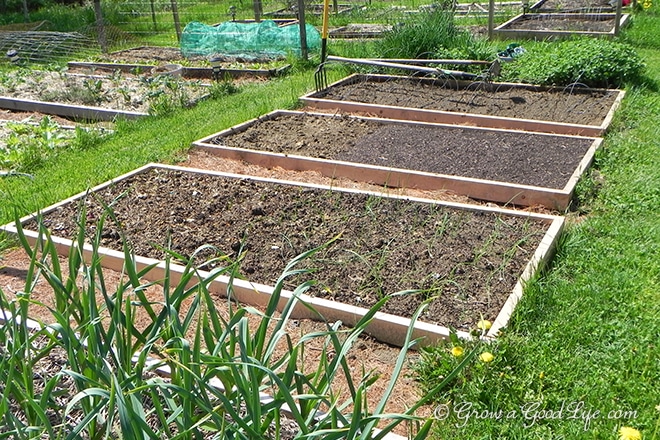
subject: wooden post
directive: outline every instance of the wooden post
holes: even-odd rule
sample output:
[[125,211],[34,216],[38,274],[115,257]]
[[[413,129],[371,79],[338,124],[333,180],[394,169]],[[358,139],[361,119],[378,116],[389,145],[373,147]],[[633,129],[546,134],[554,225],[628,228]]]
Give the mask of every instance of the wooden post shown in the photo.
[[101,5],[101,0],[94,0],[94,7],[98,37],[98,41],[102,52],[107,54],[108,50],[107,43]]
[[258,23],[261,21],[262,9],[262,5],[261,0],[253,0],[253,8],[254,12],[255,22]]
[[154,31],[157,31],[157,25],[155,9],[154,0],[150,0],[150,4],[152,19]]
[[306,61],[308,60],[308,49],[306,39],[306,30],[305,7],[304,0],[298,0],[297,5],[298,9],[299,31],[300,35],[301,53],[301,58]]
[[622,0],[617,0],[616,11],[615,17],[614,34],[616,36],[618,36],[620,29],[620,24],[622,5]]
[[488,26],[488,39],[491,40],[493,39],[493,35],[494,13],[494,0],[489,0],[489,5]]
[[179,16],[178,12],[178,8],[176,0],[171,0],[171,4],[173,17],[177,36],[177,41],[179,41],[180,43],[181,37],[181,28]]

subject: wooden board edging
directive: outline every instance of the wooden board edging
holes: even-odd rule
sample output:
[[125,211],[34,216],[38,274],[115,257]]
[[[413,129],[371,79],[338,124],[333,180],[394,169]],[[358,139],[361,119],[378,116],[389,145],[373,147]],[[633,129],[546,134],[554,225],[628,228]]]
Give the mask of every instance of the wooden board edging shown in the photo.
[[562,233],[565,222],[565,217],[558,217],[553,221],[534,254],[526,266],[513,291],[505,303],[486,336],[489,338],[496,338],[508,324],[511,317],[518,303],[522,297],[526,286],[539,272],[545,268],[553,256],[556,250],[558,236],[559,238]]
[[82,106],[14,98],[6,97],[0,97],[0,108],[18,111],[36,112],[55,115],[77,119],[95,121],[114,121],[121,118],[132,120],[142,118],[148,116],[148,114],[139,112],[127,111],[88,106]]

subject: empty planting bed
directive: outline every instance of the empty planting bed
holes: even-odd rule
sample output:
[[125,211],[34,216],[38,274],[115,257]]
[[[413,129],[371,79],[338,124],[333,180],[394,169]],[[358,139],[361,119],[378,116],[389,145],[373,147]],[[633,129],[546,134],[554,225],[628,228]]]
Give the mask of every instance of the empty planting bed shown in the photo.
[[[555,38],[568,38],[576,36],[590,36],[613,37],[619,32],[616,26],[617,14],[605,12],[588,12],[584,13],[568,12],[552,12],[550,13],[533,13],[521,14],[504,23],[493,30],[494,34],[503,38],[534,38],[538,39]],[[622,14],[619,18],[619,29],[628,25],[630,14]]]
[[[203,270],[212,270],[207,259],[221,255],[227,262],[242,258],[239,277],[234,281],[234,297],[242,303],[265,304],[274,284],[291,258],[320,245],[320,250],[300,264],[314,272],[286,280],[289,290],[310,278],[318,281],[302,299],[313,305],[327,320],[340,320],[351,326],[379,299],[410,288],[420,291],[392,297],[367,331],[382,341],[401,344],[413,313],[423,300],[431,300],[416,327],[417,336],[426,336],[425,344],[448,336],[448,325],[463,332],[474,327],[479,318],[494,320],[493,334],[506,323],[522,292],[522,285],[550,255],[564,222],[562,217],[417,199],[252,178],[166,166],[147,166],[42,211],[43,219],[63,253],[67,253],[78,231],[80,207],[85,206],[84,224],[89,234],[94,234],[103,213],[103,203],[111,203],[118,222],[106,221],[101,232],[101,264],[121,271],[123,260],[121,236],[125,234],[141,268],[164,258],[163,246],[190,258],[201,245],[213,245],[195,259]],[[38,235],[33,217],[21,219],[29,238],[34,241]],[[227,278],[218,278],[210,289],[221,295],[227,293]],[[146,275],[151,280],[163,279],[163,262]],[[294,314],[301,318],[318,318],[307,309],[299,306]],[[6,225],[5,231],[16,232],[15,225]],[[171,280],[176,283],[177,265]]]
[[209,136],[194,143],[196,147],[215,155],[244,161],[271,168],[276,166],[299,171],[314,170],[330,177],[341,177],[389,186],[430,190],[443,189],[478,199],[523,205],[543,205],[552,209],[563,209],[567,207],[578,179],[590,163],[602,139],[582,137],[389,120],[385,119],[284,111],[276,111],[265,116]]
[[446,79],[418,78],[386,75],[370,75],[354,74],[321,90],[301,97],[303,103],[312,107],[363,113],[389,118],[496,128],[588,136],[600,136],[605,132],[624,94],[621,90],[593,89],[576,86],[557,88],[508,83],[469,82]]

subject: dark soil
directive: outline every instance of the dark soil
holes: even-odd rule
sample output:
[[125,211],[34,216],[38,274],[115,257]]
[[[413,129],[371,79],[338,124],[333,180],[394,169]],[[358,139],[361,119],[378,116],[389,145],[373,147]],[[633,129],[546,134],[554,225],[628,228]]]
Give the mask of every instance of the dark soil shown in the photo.
[[[337,238],[305,262],[304,267],[315,269],[314,273],[289,280],[287,288],[293,288],[306,278],[319,281],[310,294],[367,308],[383,296],[405,289],[424,289],[423,293],[391,298],[383,311],[409,318],[423,299],[436,295],[422,319],[426,321],[469,331],[481,317],[494,320],[548,227],[544,221],[523,217],[460,210],[419,202],[261,182],[165,169],[155,169],[119,182],[97,194],[107,203],[113,201],[114,211],[135,253],[143,256],[162,259],[165,255],[157,246],[166,246],[169,239],[174,252],[189,256],[202,245],[209,244],[217,247],[217,254],[235,260],[245,251],[240,271],[245,278],[258,283],[273,284],[293,257]],[[77,231],[77,204],[71,202],[46,215],[45,222],[55,235],[71,238]],[[87,234],[94,234],[102,209],[93,196],[85,200]],[[121,250],[121,231],[108,220],[102,233],[104,246]]]
[[562,31],[606,32],[614,30],[615,19],[595,20],[566,17],[553,17],[546,15],[536,15],[531,14],[511,24],[507,29],[534,30],[545,31],[543,30]]
[[297,115],[283,114],[271,119],[259,119],[246,130],[213,139],[211,143],[232,147],[299,155],[444,174],[552,188],[563,188],[592,143],[592,139],[584,138],[544,135],[524,132],[511,132],[391,123],[387,124],[360,118],[323,116],[303,113]]
[[362,75],[355,83],[332,86],[313,96],[327,99],[423,109],[427,109],[506,117],[590,125],[600,125],[606,117],[617,97],[617,91],[584,90],[573,87],[554,89],[550,91],[523,88],[494,83],[490,86],[483,82],[473,83],[468,87],[460,88],[454,80],[438,80],[434,81],[392,76],[385,83]]

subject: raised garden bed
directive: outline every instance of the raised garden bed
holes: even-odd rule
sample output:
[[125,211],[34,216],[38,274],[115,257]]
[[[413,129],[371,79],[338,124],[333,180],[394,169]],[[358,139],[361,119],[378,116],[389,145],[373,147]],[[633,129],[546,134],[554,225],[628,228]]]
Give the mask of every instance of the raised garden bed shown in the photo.
[[614,12],[615,9],[611,0],[538,0],[531,5],[530,10],[533,12],[572,12],[593,13]]
[[534,13],[520,14],[492,30],[495,36],[509,39],[524,38],[546,39],[551,38],[569,38],[577,35],[600,36],[615,37],[619,29],[625,27],[628,23],[630,14],[622,14],[619,21],[619,28],[616,27],[616,13],[568,13]]
[[208,88],[198,81],[186,81],[171,75],[163,75],[156,72],[138,78],[119,75],[108,76],[71,74],[60,72],[30,70],[28,75],[23,71],[14,71],[0,80],[0,108],[18,111],[32,111],[83,120],[113,120],[117,118],[134,119],[146,116],[151,112],[165,106],[191,106],[208,95]]
[[603,139],[499,130],[424,123],[278,110],[267,115],[211,135],[192,143],[195,147],[221,157],[243,161],[270,168],[278,167],[299,171],[317,171],[328,177],[345,178],[393,187],[435,190],[442,189],[477,199],[529,206],[540,205],[561,211],[568,207],[577,181],[590,164]]
[[[416,326],[416,336],[424,336],[426,345],[448,336],[450,326],[463,335],[483,318],[495,321],[489,335],[494,336],[506,323],[522,293],[523,285],[550,256],[564,221],[562,217],[417,199],[236,176],[175,167],[150,165],[123,176],[43,210],[42,215],[62,253],[66,253],[79,227],[77,219],[80,204],[85,204],[87,232],[93,233],[102,210],[98,198],[112,204],[122,231],[107,221],[102,232],[102,265],[120,271],[124,262],[120,236],[124,232],[141,268],[164,258],[163,248],[169,241],[174,252],[189,256],[202,245],[209,244],[231,261],[242,256],[240,279],[234,281],[234,298],[244,303],[262,305],[267,301],[272,285],[292,258],[312,248],[331,242],[303,264],[316,270],[311,274],[290,279],[289,289],[310,278],[318,282],[304,298],[328,320],[340,320],[350,326],[379,298],[406,289],[420,289],[421,293],[392,297],[368,330],[374,337],[392,344],[401,344],[412,314],[422,301],[431,299],[429,306]],[[36,240],[35,223],[30,216],[21,220],[31,240]],[[162,279],[164,265],[161,261],[147,276],[154,281]],[[218,294],[226,293],[227,279],[219,279],[211,288]],[[294,311],[299,318],[319,318],[304,306]],[[15,225],[2,227],[7,232],[16,232]],[[175,264],[172,271],[174,278],[181,268]]]
[[[269,69],[233,68],[227,66],[236,65],[236,63],[222,63],[226,67],[220,66],[215,68],[209,67],[181,66],[179,75],[184,78],[189,79],[198,79],[211,80],[215,77],[236,79],[253,77],[258,78],[270,78],[280,76],[286,74],[290,69],[290,65],[277,68]],[[133,64],[88,62],[72,61],[67,63],[70,68],[83,69],[93,73],[110,74],[117,71],[131,73],[150,72],[159,66],[144,64]]]
[[112,131],[107,124],[99,122],[92,124],[73,123],[66,119],[35,113],[11,112],[0,110],[0,176],[17,173],[32,172],[53,157],[68,149],[78,146],[83,147],[92,139],[100,139]]
[[[264,13],[263,16],[271,18],[271,17],[283,19],[291,19],[288,17],[297,17],[297,11],[295,8],[282,8]],[[324,4],[305,4],[305,13],[312,15],[322,15],[323,13]],[[344,14],[349,12],[356,6],[349,4],[345,4],[337,3],[337,7],[336,11],[333,4],[330,8],[330,13],[335,14]]]
[[255,78],[269,78],[282,75],[289,71],[292,66],[281,61],[265,60],[242,60],[220,59],[212,66],[208,57],[197,56],[188,58],[184,57],[177,47],[141,46],[111,53],[99,60],[89,61],[72,61],[67,64],[71,68],[84,68],[108,72],[112,72],[118,70],[126,73],[143,72],[150,72],[154,67],[166,64],[183,64],[180,73],[183,78],[194,79],[212,79],[215,70],[219,76],[236,79]]
[[329,38],[344,39],[380,38],[387,32],[391,31],[392,27],[391,25],[375,24],[347,24],[349,25],[329,30]]
[[605,132],[624,95],[624,91],[607,89],[592,89],[575,86],[557,88],[508,83],[469,82],[450,79],[419,78],[389,75],[374,75],[354,74],[330,85],[325,89],[302,96],[299,100],[310,107],[373,115],[385,118],[477,126],[482,127],[588,136],[600,136]]

